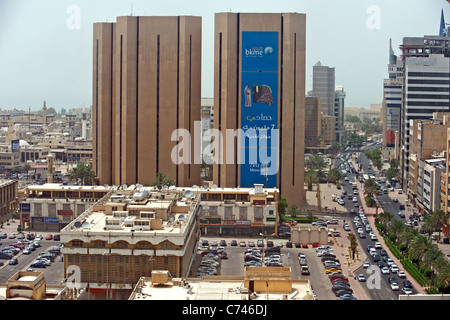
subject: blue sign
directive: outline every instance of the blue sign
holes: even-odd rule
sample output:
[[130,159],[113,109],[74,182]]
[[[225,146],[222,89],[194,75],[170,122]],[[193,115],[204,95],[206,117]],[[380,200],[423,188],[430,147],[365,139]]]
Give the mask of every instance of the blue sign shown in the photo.
[[30,213],[30,203],[20,203],[19,208],[20,206],[20,211],[24,213]]
[[262,32],[242,31],[242,72],[249,71],[269,71],[278,72],[278,32]]
[[60,222],[59,217],[44,217],[44,222],[47,223],[58,223]]
[[254,183],[261,184],[267,187],[276,187],[278,166],[278,137],[277,133],[278,109],[278,32],[242,32],[242,39],[241,108],[241,130],[240,186],[245,187],[253,187]]

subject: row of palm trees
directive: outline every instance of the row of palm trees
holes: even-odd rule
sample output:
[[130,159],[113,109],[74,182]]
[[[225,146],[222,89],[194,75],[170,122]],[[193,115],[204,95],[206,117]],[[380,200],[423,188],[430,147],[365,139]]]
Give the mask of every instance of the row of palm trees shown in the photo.
[[438,210],[432,214],[424,217],[423,230],[426,235],[422,235],[416,228],[409,227],[399,220],[395,219],[393,214],[389,212],[383,212],[378,215],[376,219],[376,223],[380,230],[384,231],[397,247],[404,256],[409,258],[419,267],[429,268],[431,271],[431,278],[429,279],[434,287],[438,287],[450,290],[450,264],[438,246],[429,239],[435,230],[441,230],[443,226],[449,224],[449,217],[442,210]]

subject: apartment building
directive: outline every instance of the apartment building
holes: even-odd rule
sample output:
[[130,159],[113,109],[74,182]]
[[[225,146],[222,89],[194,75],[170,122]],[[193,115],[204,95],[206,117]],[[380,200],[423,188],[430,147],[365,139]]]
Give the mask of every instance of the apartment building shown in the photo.
[[13,212],[18,209],[18,180],[0,180],[0,217],[5,216]]

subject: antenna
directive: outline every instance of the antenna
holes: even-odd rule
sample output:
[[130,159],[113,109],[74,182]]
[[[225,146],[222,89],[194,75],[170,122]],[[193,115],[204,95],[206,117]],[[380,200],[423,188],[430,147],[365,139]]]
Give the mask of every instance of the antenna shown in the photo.
[[130,16],[133,16],[133,3],[131,3],[131,11]]

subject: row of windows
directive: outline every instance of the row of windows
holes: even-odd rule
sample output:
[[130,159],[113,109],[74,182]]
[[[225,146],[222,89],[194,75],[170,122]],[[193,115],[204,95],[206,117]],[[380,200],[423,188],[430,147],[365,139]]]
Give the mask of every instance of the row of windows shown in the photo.
[[409,94],[408,93],[407,98],[416,99],[449,99],[449,95],[431,94]]
[[414,91],[431,92],[449,92],[450,90],[448,87],[420,87],[410,86],[406,89],[409,91]]
[[109,245],[107,245],[106,241],[96,240],[90,243],[85,242],[80,240],[73,240],[65,246],[67,247],[80,248],[84,248],[88,247],[95,248],[104,248],[129,249],[153,249],[170,250],[175,249],[174,244],[168,241],[165,241],[158,245],[154,245],[147,241],[141,241],[133,245],[125,241],[121,240],[113,243]]
[[408,72],[408,76],[413,77],[450,77],[450,73],[440,72]]
[[[448,101],[446,102],[428,101],[407,101],[407,105],[410,106],[416,106],[423,107],[430,106],[437,107],[441,106],[442,107],[449,107],[449,103]],[[437,111],[439,110],[434,110]]]
[[449,80],[434,80],[416,79],[408,79],[408,84],[449,84]]

